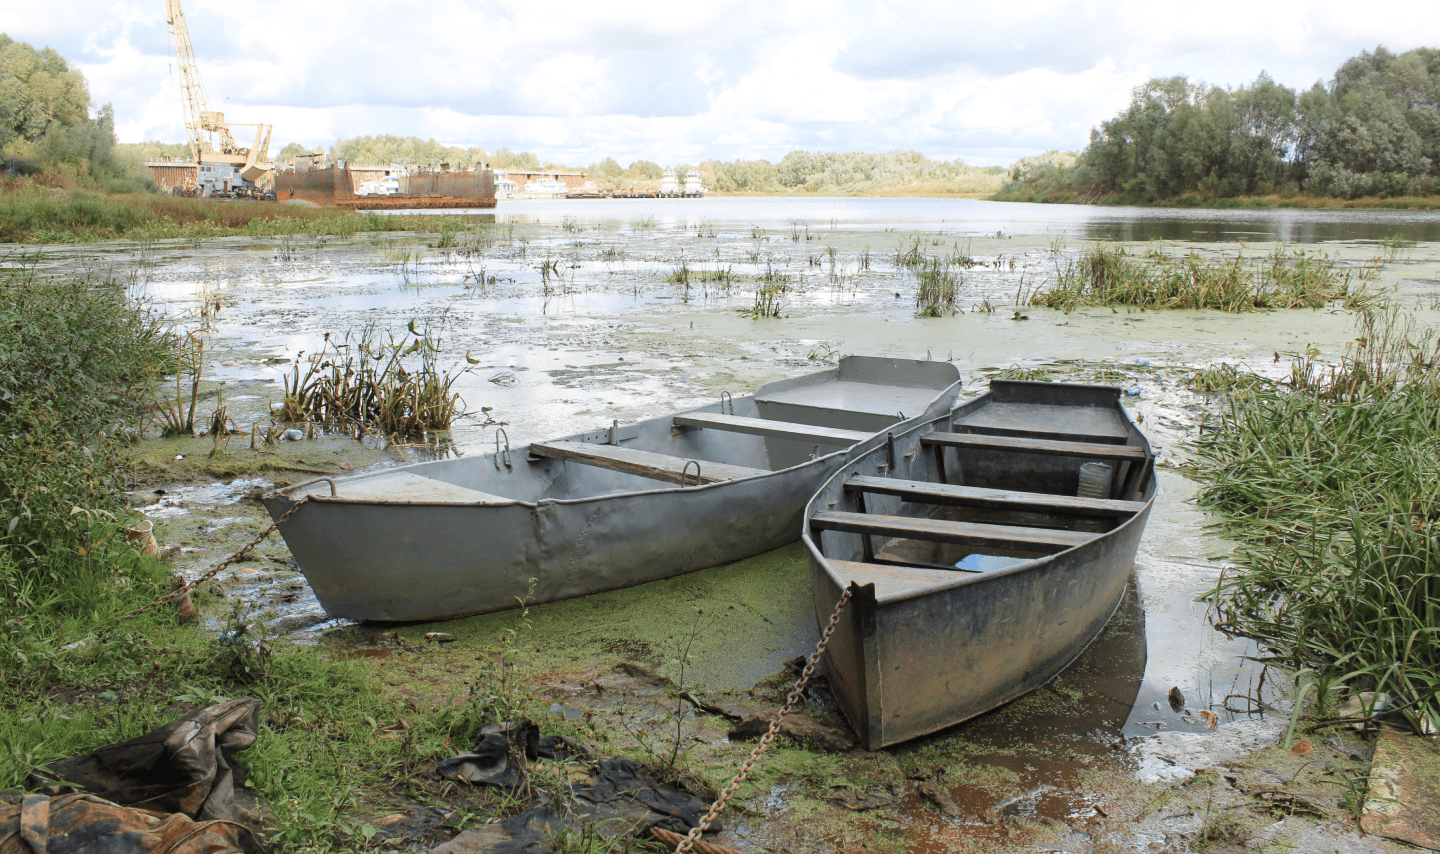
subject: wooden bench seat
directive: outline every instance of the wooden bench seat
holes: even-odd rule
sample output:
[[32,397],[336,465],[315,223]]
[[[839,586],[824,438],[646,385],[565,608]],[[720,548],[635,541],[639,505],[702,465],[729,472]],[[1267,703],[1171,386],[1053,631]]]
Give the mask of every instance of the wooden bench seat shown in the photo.
[[1084,543],[1096,537],[1096,533],[919,518],[834,511],[819,511],[812,516],[811,527],[816,530],[830,530],[868,535],[877,535],[973,546],[1056,553]]
[[[677,484],[694,483],[696,478],[694,463],[699,462],[699,483],[713,483],[769,473],[769,471],[702,460],[692,461],[674,456],[609,445],[603,445],[575,442],[552,442],[530,444],[530,452],[537,456],[574,462]],[[684,471],[688,462],[690,471]]]
[[710,413],[691,413],[674,416],[674,424],[681,426],[714,429],[753,435],[786,439],[792,439],[828,445],[849,446],[872,437],[871,433],[757,418]]
[[1142,502],[1025,492],[856,475],[846,482],[845,488],[850,491],[897,496],[908,502],[1042,513],[1055,513],[1088,517],[1125,518],[1145,510],[1146,504]]
[[1007,436],[937,432],[921,437],[922,445],[1001,451],[1022,452],[1042,455],[1080,457],[1107,460],[1142,462],[1146,459],[1146,451],[1141,447],[1126,445],[1052,440]]

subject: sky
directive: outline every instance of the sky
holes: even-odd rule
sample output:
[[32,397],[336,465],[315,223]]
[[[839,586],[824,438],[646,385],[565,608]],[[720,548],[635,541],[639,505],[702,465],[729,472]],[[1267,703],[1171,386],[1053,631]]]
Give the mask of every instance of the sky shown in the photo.
[[[1297,89],[1330,79],[1340,63],[1363,50],[1440,47],[1440,3],[1342,0],[1177,0],[1173,2],[1033,0],[988,3],[924,0],[858,3],[768,0],[657,2],[541,0],[435,0],[422,4],[390,0],[181,0],[211,109],[224,111],[229,121],[274,124],[271,152],[292,141],[314,146],[365,134],[413,135],[451,145],[535,152],[541,159],[578,166],[614,156],[623,166],[640,158],[666,165],[712,159],[778,159],[790,151],[918,151],[934,159],[998,166],[1051,149],[1080,150],[1092,128],[1127,106],[1132,88],[1151,78],[1174,75],[1235,88],[1264,72]],[[0,31],[33,45],[52,47],[84,72],[94,105],[114,104],[120,141],[185,141],[173,48],[162,0],[58,0],[52,4],[10,2],[0,9]]]

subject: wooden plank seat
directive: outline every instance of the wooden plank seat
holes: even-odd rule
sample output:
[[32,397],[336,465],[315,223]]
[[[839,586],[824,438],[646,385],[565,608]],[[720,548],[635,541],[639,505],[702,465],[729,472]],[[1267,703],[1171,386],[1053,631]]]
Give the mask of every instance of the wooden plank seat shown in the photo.
[[[575,442],[551,442],[530,444],[530,452],[537,456],[575,462],[625,473],[678,484],[695,482],[696,461],[699,465],[699,483],[713,483],[769,473],[769,471],[702,460],[693,461],[674,456],[615,446]],[[684,469],[689,462],[689,472]]]
[[838,511],[820,511],[812,515],[811,529],[905,538],[963,545],[1055,553],[1077,546],[1096,537],[1096,533],[1002,525],[959,522],[926,518],[877,515]]
[[1108,460],[1143,462],[1146,458],[1146,451],[1138,446],[1052,440],[1007,436],[937,432],[921,437],[922,445],[987,450],[1021,452],[1043,455],[1081,457]]
[[847,430],[759,418],[710,413],[692,413],[674,416],[674,424],[678,426],[706,428],[769,437],[798,440],[828,445],[849,446],[869,438],[874,434],[861,431]]
[[1125,518],[1145,510],[1146,504],[1142,502],[1025,492],[866,476],[855,476],[846,481],[845,488],[849,491],[897,496],[908,502],[1042,513],[1055,513],[1088,517]]

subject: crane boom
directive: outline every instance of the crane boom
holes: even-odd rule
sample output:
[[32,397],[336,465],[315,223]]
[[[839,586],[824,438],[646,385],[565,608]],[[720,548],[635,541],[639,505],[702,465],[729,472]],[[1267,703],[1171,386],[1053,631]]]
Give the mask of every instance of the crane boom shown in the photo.
[[194,54],[193,48],[179,0],[166,0],[167,21],[174,43],[180,78],[181,93],[185,114],[185,120],[193,161],[201,163],[201,152],[205,142],[201,129],[202,118],[208,111],[205,93]]
[[174,41],[186,127],[194,163],[220,163],[234,165],[247,181],[253,181],[273,168],[268,162],[268,148],[271,125],[256,125],[256,145],[247,149],[238,144],[222,112],[208,110],[206,95],[183,12],[179,0],[165,0],[167,23]]

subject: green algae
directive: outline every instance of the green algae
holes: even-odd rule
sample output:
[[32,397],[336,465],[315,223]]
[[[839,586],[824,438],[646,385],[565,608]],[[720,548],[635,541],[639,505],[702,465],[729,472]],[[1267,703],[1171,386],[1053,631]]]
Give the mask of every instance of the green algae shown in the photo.
[[[682,677],[678,654],[688,642],[691,659],[682,676],[685,688],[719,692],[743,692],[782,667],[785,661],[808,652],[818,635],[811,612],[807,557],[798,543],[748,559],[634,587],[530,607],[523,643],[524,670],[534,675],[627,660],[656,665],[660,673],[678,683]],[[437,649],[424,659],[438,666],[474,658],[476,647],[483,648],[516,619],[513,611],[404,627],[396,633],[411,643],[422,644],[426,632],[443,631],[458,640]]]

